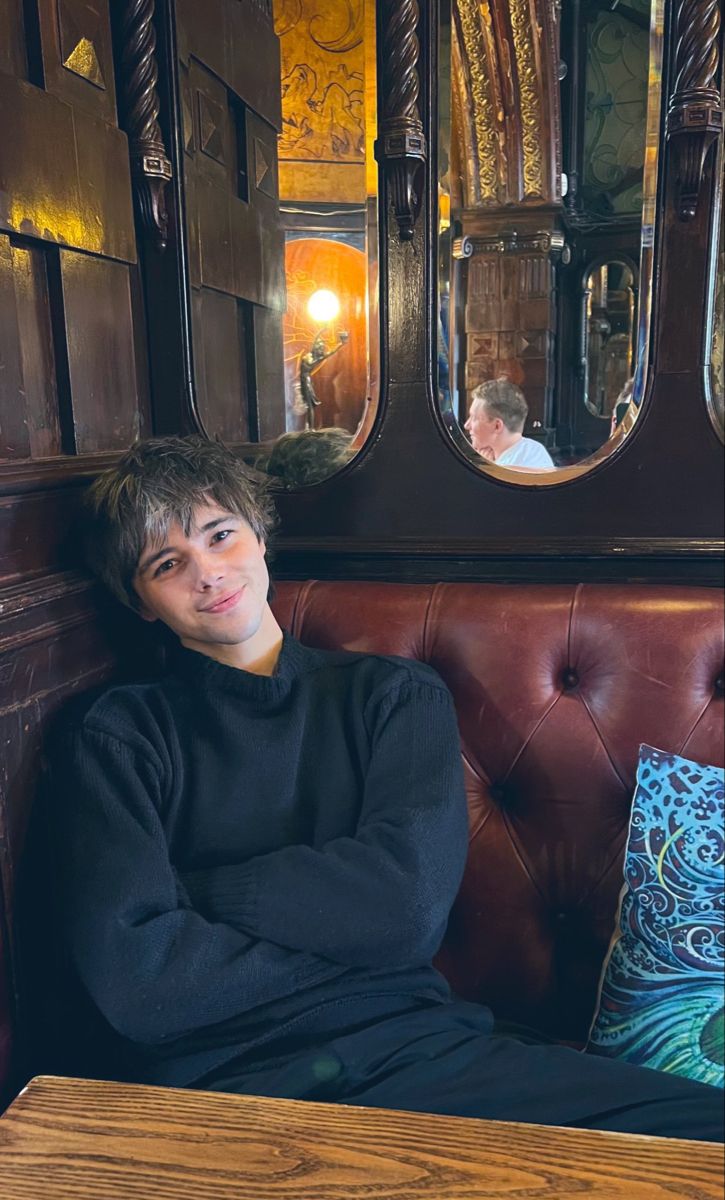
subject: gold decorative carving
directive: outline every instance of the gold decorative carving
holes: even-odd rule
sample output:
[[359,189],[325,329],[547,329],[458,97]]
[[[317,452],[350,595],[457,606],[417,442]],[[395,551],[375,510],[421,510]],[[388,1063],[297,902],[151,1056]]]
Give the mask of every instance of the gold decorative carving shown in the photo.
[[[468,66],[478,167],[478,192],[481,200],[491,203],[496,203],[498,177],[496,119],[486,67],[486,55],[479,0],[458,0],[457,6],[464,51],[463,58]],[[456,87],[464,86],[461,81],[456,80]]]
[[534,41],[536,27],[532,20],[528,0],[511,0],[509,7],[518,74],[522,138],[524,199],[543,197],[542,128],[542,116],[539,96],[535,46]]

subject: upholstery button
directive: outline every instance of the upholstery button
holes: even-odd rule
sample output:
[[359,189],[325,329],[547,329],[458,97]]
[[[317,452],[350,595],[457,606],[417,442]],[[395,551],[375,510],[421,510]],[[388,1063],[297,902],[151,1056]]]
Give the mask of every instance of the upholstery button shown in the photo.
[[502,784],[492,784],[490,788],[490,793],[491,797],[497,804],[501,805],[503,802],[505,794],[505,790]]
[[576,687],[579,682],[579,677],[577,671],[570,667],[566,667],[564,671],[562,679],[563,685],[566,690],[570,690]]
[[725,692],[725,678],[722,674],[717,677],[714,683],[714,690],[719,693]]

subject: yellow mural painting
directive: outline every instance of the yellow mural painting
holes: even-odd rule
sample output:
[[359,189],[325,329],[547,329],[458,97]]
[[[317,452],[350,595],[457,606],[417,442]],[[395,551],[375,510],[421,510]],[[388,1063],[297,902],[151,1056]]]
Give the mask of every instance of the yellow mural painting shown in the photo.
[[375,82],[374,26],[370,48],[372,0],[274,0],[275,29],[281,41],[282,132],[279,141],[280,184],[282,197],[354,200],[365,196],[365,166],[371,147],[369,111]]

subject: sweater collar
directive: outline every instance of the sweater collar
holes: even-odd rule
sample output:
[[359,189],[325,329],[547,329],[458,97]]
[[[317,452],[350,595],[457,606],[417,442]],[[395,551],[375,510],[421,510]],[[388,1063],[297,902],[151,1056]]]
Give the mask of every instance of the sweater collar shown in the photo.
[[274,700],[286,694],[299,676],[314,668],[318,659],[318,652],[301,644],[285,629],[279,657],[272,676],[260,675],[221,663],[209,656],[179,645],[172,662],[172,673],[183,678],[195,687],[216,688],[255,700]]

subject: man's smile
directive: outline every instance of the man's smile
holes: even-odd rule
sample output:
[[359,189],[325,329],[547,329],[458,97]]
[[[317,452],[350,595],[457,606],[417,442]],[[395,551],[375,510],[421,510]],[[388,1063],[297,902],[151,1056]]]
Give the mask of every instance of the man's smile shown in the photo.
[[214,614],[226,612],[235,606],[245,589],[245,585],[243,587],[222,597],[211,604],[200,609],[201,612]]

